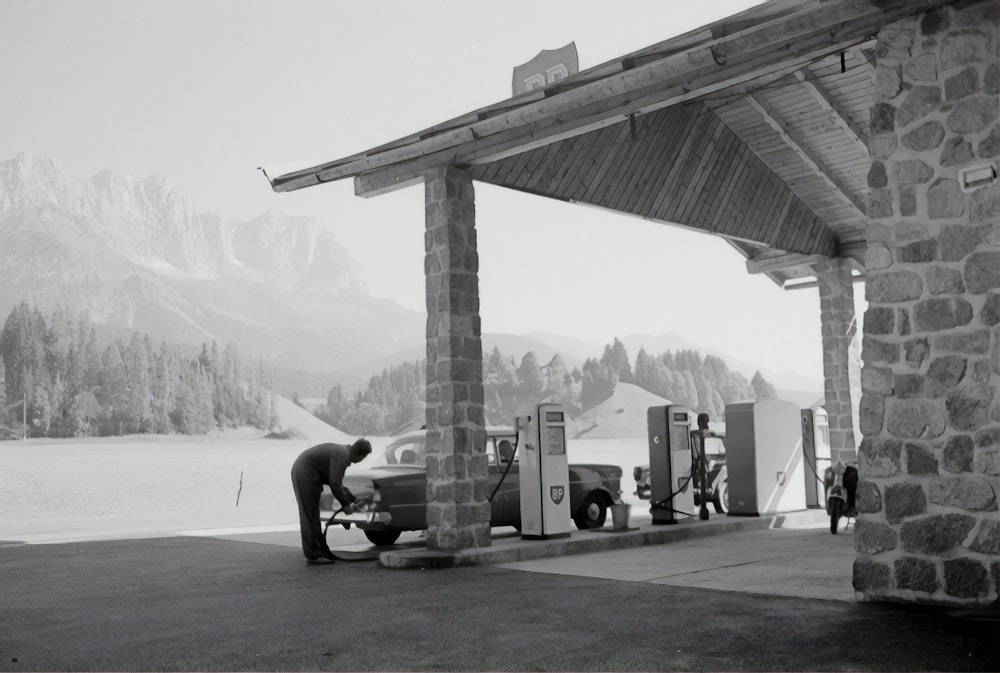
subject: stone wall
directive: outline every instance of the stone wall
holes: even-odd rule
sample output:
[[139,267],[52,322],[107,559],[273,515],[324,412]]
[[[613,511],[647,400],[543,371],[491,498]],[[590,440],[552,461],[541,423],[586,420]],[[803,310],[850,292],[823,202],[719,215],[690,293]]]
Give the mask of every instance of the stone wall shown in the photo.
[[952,6],[889,25],[878,34],[874,107],[871,114],[870,227],[866,265],[868,307],[864,322],[861,428],[864,438],[859,449],[859,484],[854,585],[866,600],[899,600],[946,604],[987,604],[997,599],[1000,529],[997,500],[1000,448],[998,325],[1000,318],[1000,189],[996,183],[968,192],[960,188],[960,169],[998,160],[998,3],[991,1]]
[[828,414],[831,450],[833,460],[852,461],[856,460],[856,447],[854,435],[854,409],[851,386],[851,342],[856,328],[853,281],[850,271],[850,261],[842,258],[828,258],[818,263],[816,267],[820,304],[824,378],[824,407]]
[[486,442],[478,281],[478,260],[473,182],[469,174],[453,167],[443,167],[425,177],[425,267],[427,314],[426,422],[427,426],[427,548],[434,550],[455,550],[489,546],[491,542],[488,494],[488,469],[484,447]]

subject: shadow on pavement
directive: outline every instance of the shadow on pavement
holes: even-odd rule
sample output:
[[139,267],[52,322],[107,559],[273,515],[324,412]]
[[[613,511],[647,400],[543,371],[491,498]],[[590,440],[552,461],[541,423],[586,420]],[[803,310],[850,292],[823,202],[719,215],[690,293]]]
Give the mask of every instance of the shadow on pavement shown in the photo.
[[997,621],[967,618],[940,610],[756,595],[650,583],[513,570],[493,565],[433,570],[389,570],[373,562],[307,566],[297,548],[196,536],[51,545],[20,545],[1,548],[0,670],[579,670],[998,670]]

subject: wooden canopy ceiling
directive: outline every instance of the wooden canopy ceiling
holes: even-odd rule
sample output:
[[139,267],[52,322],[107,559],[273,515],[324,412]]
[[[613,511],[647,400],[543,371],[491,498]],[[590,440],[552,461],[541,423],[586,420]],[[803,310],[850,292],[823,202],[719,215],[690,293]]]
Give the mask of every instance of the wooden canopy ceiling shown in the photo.
[[766,274],[779,284],[814,275],[812,265],[821,258],[840,256],[862,262],[866,227],[869,114],[873,104],[875,36],[884,25],[948,4],[946,0],[775,0],[699,29],[583,71],[548,86],[500,102],[370,150],[275,178],[271,187],[280,193],[353,176],[356,195],[371,196],[418,182],[427,170],[447,163],[468,168],[477,180],[557,199],[591,204],[665,223],[682,225],[722,236],[746,256],[748,272]]

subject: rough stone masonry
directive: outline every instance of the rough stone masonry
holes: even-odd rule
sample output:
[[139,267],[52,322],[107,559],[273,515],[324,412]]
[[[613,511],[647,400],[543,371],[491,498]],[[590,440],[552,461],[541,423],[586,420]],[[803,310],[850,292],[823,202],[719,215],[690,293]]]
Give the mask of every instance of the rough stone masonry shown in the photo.
[[854,585],[865,598],[982,606],[997,600],[1000,529],[997,498],[1000,469],[1000,411],[998,407],[1000,360],[1000,189],[996,180],[976,189],[962,189],[963,169],[999,163],[1000,135],[998,119],[998,2],[960,3],[887,26],[877,36],[874,108],[871,114],[869,232],[866,265],[868,307],[864,322],[859,488]]
[[429,550],[447,551],[490,546],[490,506],[488,501],[487,458],[482,449],[486,442],[478,279],[478,259],[473,181],[470,174],[458,168],[447,166],[436,169],[425,177],[425,268],[427,315],[426,399],[427,443],[427,546]]

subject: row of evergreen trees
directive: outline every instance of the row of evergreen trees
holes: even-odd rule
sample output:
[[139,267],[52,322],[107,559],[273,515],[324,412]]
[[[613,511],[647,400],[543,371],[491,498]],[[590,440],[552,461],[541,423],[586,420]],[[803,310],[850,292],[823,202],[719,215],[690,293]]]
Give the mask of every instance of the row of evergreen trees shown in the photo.
[[[534,352],[525,353],[519,365],[495,348],[484,357],[483,367],[485,411],[488,424],[511,423],[519,404],[550,401],[562,404],[571,415],[577,415],[598,405],[612,394],[619,382],[634,384],[656,395],[719,419],[723,418],[726,404],[743,400],[776,398],[776,390],[757,371],[750,382],[739,372],[730,371],[724,360],[712,355],[702,357],[697,351],[685,350],[652,356],[640,349],[633,370],[625,346],[616,337],[613,344],[606,345],[601,358],[588,358],[583,365],[570,370],[558,354],[546,365],[539,365]],[[408,425],[422,423],[425,380],[425,362],[405,362],[371,378],[366,389],[348,399],[339,384],[332,387],[325,404],[314,412],[322,419],[352,435],[379,435],[394,434]]]
[[[143,433],[203,434],[214,428],[249,425],[267,430],[277,424],[272,384],[273,372],[261,362],[243,358],[234,344],[227,344],[220,354],[217,344],[204,345],[197,355],[180,346],[154,345],[150,336],[133,333],[127,343],[117,339],[99,347],[94,328],[83,314],[75,316],[59,309],[48,317],[23,302],[10,313],[0,334],[0,354],[6,379],[0,390],[0,426],[17,427],[25,416],[30,435],[58,437]],[[590,409],[609,397],[619,382],[631,383],[673,402],[721,419],[728,402],[776,397],[774,389],[758,372],[749,383],[742,374],[730,371],[723,359],[689,350],[652,356],[640,349],[633,369],[624,345],[616,338],[599,358],[590,358],[570,371],[559,354],[542,366],[532,351],[524,355],[519,365],[496,348],[483,359],[485,416],[490,424],[510,423],[520,403],[559,402],[574,416]],[[315,412],[323,421],[354,435],[387,435],[424,421],[425,363],[406,362],[371,378],[366,389],[349,398],[338,383],[332,387],[324,404]]]
[[219,352],[218,345],[203,346],[200,354],[193,357],[180,346],[155,345],[150,337],[135,332],[127,343],[117,339],[102,348],[85,314],[73,315],[60,309],[47,317],[23,301],[7,316],[0,339],[0,354],[4,367],[5,380],[0,401],[0,424],[17,427],[25,417],[30,436],[66,437],[142,433],[170,433],[203,434],[214,428],[248,425],[264,429],[275,426],[277,418],[268,375],[261,363],[244,359],[232,343]]

